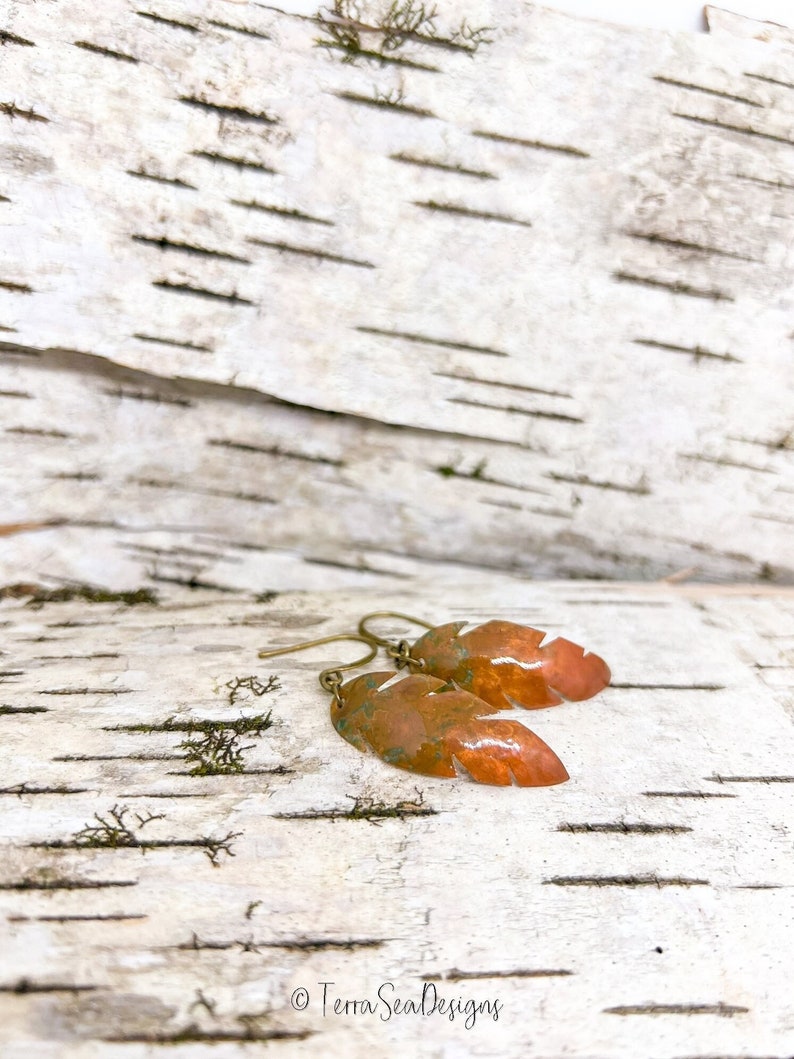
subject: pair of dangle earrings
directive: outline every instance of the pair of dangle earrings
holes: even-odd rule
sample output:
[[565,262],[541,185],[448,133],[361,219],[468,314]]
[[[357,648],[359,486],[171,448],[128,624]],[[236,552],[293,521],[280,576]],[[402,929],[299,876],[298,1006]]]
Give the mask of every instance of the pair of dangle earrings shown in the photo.
[[[340,640],[361,641],[371,648],[364,658],[320,672],[320,685],[332,694],[331,719],[336,731],[359,751],[375,753],[390,765],[425,775],[450,778],[466,773],[473,781],[492,785],[545,786],[561,783],[570,777],[552,748],[520,722],[493,716],[513,708],[538,709],[561,704],[565,700],[580,701],[596,694],[609,684],[610,672],[602,658],[563,638],[547,641],[545,632],[507,621],[493,620],[461,634],[468,622],[454,622],[435,627],[422,620],[386,610],[364,616],[356,633],[331,636],[286,648],[259,652],[260,659]],[[429,630],[411,645],[407,640],[393,641],[375,634],[367,627],[372,620],[397,617]],[[343,682],[342,673],[372,661],[379,647],[384,647],[399,669],[409,668],[410,674],[396,681],[394,672],[371,672]]]

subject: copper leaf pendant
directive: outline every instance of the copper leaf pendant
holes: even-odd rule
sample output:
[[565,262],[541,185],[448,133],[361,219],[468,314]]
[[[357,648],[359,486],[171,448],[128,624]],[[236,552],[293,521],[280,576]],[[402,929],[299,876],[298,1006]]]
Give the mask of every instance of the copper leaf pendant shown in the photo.
[[400,768],[430,776],[453,777],[457,775],[456,762],[477,782],[496,785],[543,786],[565,782],[568,774],[558,757],[541,739],[516,720],[490,718],[501,709],[435,676],[413,674],[382,688],[395,674],[377,671],[358,677],[343,685],[331,706],[331,719],[338,733],[360,751],[371,750],[388,763]]
[[460,635],[467,622],[453,622],[432,629],[416,641],[410,649],[411,657],[425,662],[424,671],[447,681],[451,681],[499,709],[509,709],[516,705],[529,709],[558,705],[565,699],[577,701],[590,698],[609,684],[610,672],[604,660],[566,639],[557,638],[541,646],[546,634],[542,631],[510,622],[493,620]]

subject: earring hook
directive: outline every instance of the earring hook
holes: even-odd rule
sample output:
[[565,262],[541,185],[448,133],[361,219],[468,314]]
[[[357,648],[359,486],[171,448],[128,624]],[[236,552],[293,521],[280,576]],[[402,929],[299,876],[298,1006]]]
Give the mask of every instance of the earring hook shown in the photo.
[[358,627],[359,634],[382,647],[388,647],[392,645],[393,641],[376,635],[367,628],[367,624],[371,619],[386,618],[395,618],[419,625],[429,630],[435,627],[432,624],[418,618],[398,612],[388,611],[380,611],[378,612],[372,612],[364,616],[360,621]]
[[367,643],[370,649],[366,656],[362,658],[349,663],[343,664],[321,671],[318,678],[323,689],[332,693],[337,702],[341,702],[339,694],[339,688],[342,682],[342,673],[366,664],[373,660],[377,653],[378,646],[370,636],[351,634],[339,634],[308,641],[282,648],[271,650],[263,650],[258,652],[258,658],[268,658],[314,647],[333,642],[348,641]]
[[406,666],[413,667],[420,670],[425,668],[425,661],[421,659],[414,659],[410,653],[410,643],[404,639],[395,642],[372,633],[367,627],[367,622],[372,619],[389,617],[395,618],[419,625],[429,630],[435,627],[432,624],[418,618],[398,612],[388,611],[379,611],[365,615],[359,622],[359,633],[380,646],[385,647],[387,652],[395,661],[397,668],[401,669]]

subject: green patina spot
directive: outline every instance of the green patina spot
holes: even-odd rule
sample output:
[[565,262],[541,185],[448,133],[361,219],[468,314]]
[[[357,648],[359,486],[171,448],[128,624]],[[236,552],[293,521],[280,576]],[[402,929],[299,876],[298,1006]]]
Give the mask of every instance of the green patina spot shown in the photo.
[[471,667],[461,664],[456,671],[458,675],[459,683],[463,684],[466,687],[470,687],[474,681],[474,674]]
[[402,747],[393,747],[386,751],[381,755],[384,761],[390,764],[396,764],[407,760],[407,755]]

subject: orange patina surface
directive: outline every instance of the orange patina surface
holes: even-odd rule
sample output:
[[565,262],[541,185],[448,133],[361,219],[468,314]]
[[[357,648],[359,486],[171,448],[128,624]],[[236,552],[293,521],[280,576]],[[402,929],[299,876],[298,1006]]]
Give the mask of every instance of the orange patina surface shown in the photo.
[[468,691],[454,687],[437,677],[414,673],[382,688],[395,674],[380,672],[357,677],[340,687],[340,701],[331,704],[331,718],[338,733],[361,751],[372,750],[389,764],[421,774],[442,777],[457,776],[456,762],[477,782],[496,785],[545,786],[564,782],[569,776],[560,760],[547,744],[519,722],[488,717],[500,710]]
[[546,634],[539,630],[506,621],[490,621],[459,636],[467,622],[454,622],[434,628],[416,641],[410,650],[411,658],[424,661],[424,671],[467,690],[499,709],[509,709],[516,705],[529,709],[559,705],[565,700],[579,701],[594,696],[610,682],[610,671],[603,659],[566,639],[557,638],[541,646]]

